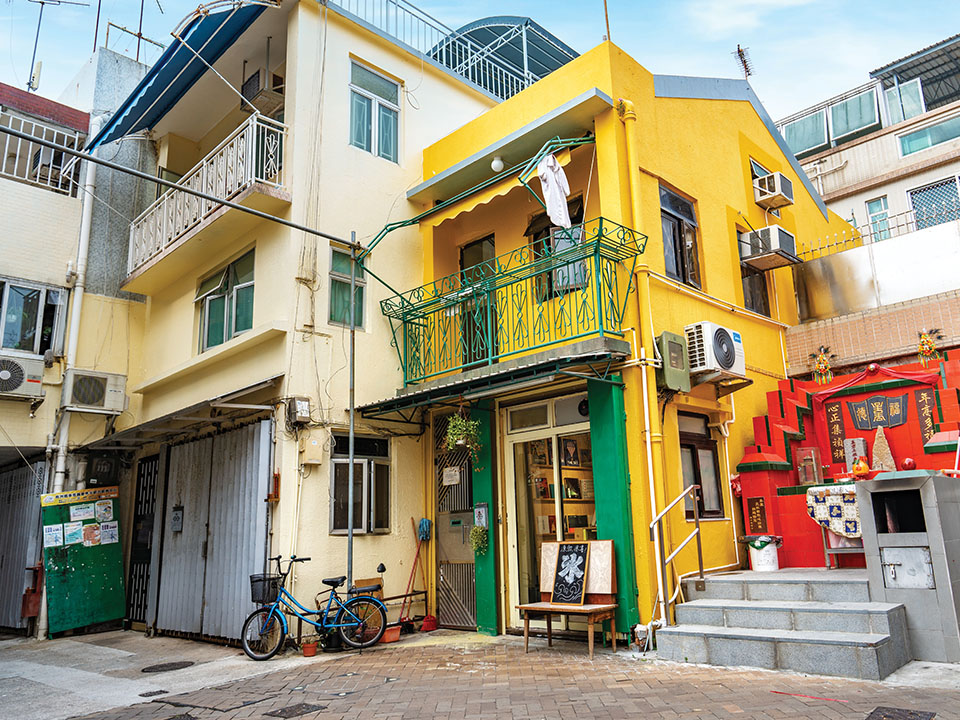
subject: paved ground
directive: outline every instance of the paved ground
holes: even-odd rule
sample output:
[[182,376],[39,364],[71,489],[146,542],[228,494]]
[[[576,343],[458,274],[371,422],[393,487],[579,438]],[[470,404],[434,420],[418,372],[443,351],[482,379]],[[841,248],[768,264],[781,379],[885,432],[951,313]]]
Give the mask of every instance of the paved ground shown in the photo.
[[[92,720],[166,720],[291,717],[308,718],[582,718],[745,719],[821,718],[862,720],[878,706],[934,712],[939,719],[960,719],[960,685],[951,675],[935,675],[934,683],[946,688],[921,688],[753,670],[701,667],[646,660],[634,652],[613,654],[601,649],[591,662],[582,643],[557,643],[549,649],[542,640],[533,641],[530,654],[523,654],[522,639],[439,632],[361,653],[328,654],[309,661],[289,652],[283,658],[249,666],[271,670],[266,674],[185,693],[166,693],[146,703],[83,716]],[[170,674],[155,676],[154,683],[162,686]],[[11,706],[0,704],[0,716]],[[917,677],[900,681],[917,684]]]

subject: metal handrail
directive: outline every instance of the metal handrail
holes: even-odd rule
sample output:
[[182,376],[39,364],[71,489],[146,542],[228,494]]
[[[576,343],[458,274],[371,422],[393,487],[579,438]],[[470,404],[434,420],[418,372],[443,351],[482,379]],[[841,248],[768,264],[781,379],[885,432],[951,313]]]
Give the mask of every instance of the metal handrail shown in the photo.
[[[699,492],[702,486],[695,484],[689,486],[665,507],[651,522],[649,526],[651,543],[656,537],[659,541],[660,579],[659,599],[661,620],[666,627],[671,624],[669,612],[669,606],[673,603],[676,596],[666,598],[667,578],[667,567],[687,544],[695,538],[697,542],[697,551],[699,574],[699,580],[704,580],[704,573],[699,508]],[[663,528],[663,520],[667,513],[691,493],[693,498],[693,512],[695,524],[695,529],[667,557],[665,553],[665,546]]]

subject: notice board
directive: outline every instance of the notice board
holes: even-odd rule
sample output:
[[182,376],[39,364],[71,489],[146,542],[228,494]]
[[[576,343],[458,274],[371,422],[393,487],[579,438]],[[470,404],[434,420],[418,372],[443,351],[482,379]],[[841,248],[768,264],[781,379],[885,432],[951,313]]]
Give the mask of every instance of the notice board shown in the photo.
[[125,593],[123,579],[122,545],[120,541],[118,487],[104,487],[41,495],[41,504],[49,632],[53,633],[122,618],[125,613]]

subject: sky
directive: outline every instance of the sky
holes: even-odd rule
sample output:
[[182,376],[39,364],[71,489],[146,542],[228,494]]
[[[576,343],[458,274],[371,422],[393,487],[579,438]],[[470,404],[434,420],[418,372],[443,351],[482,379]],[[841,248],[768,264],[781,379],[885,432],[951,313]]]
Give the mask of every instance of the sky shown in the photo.
[[[723,77],[740,77],[734,53],[738,44],[747,48],[755,71],[749,80],[771,115],[778,119],[868,81],[870,71],[960,31],[960,4],[955,0],[926,0],[921,13],[907,0],[608,0],[611,39],[653,73]],[[43,61],[39,94],[56,99],[92,51],[98,3],[100,7],[99,45],[104,44],[107,21],[136,30],[140,16],[140,0],[88,0],[90,6],[46,5],[36,59]],[[494,15],[529,16],[581,53],[600,43],[605,33],[603,0],[417,0],[413,3],[453,29],[478,18]],[[32,0],[0,0],[0,81],[23,88],[27,84],[40,6]],[[198,0],[143,0],[143,34],[167,45],[171,30],[198,4]],[[111,28],[109,42],[111,49],[134,55],[137,39]],[[153,63],[160,51],[144,45],[142,57]]]

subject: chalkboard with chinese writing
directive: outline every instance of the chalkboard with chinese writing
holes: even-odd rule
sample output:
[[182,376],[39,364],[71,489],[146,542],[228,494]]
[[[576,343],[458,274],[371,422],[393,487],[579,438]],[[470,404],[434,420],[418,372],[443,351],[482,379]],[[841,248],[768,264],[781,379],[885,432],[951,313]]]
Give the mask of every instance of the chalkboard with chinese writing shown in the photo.
[[558,604],[583,605],[586,589],[586,581],[589,553],[589,542],[560,542],[558,549],[554,584],[551,596],[551,602]]
[[751,535],[762,535],[768,533],[767,519],[765,508],[765,500],[763,496],[747,498],[747,533]]

